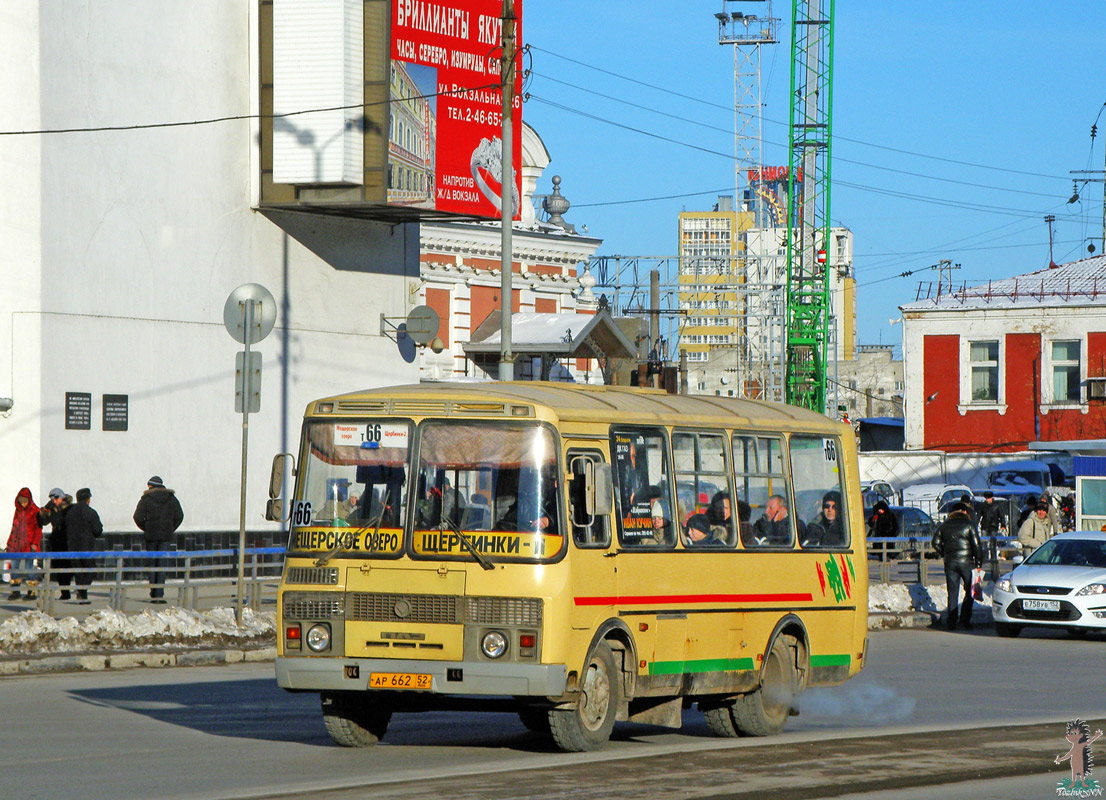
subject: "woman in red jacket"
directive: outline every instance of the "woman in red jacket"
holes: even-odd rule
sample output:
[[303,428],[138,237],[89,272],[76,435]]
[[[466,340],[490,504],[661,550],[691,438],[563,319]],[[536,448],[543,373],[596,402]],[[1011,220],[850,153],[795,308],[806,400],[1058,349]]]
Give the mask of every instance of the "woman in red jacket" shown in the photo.
[[[24,487],[18,493],[15,499],[15,511],[10,535],[5,550],[14,553],[41,552],[42,528],[38,520],[39,509],[34,502],[29,488]],[[27,576],[27,600],[35,598],[34,562],[26,559],[13,566],[12,591],[7,600],[20,600],[20,585],[23,579],[14,576],[20,574]]]

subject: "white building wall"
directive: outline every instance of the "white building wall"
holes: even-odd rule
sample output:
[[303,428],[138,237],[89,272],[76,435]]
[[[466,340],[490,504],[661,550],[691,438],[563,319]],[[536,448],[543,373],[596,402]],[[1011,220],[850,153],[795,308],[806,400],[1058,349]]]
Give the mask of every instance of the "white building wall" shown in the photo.
[[[405,279],[417,277],[418,234],[409,228],[252,211],[253,122],[248,119],[185,127],[8,137],[0,141],[0,185],[5,187],[0,232],[5,280],[0,291],[0,319],[12,332],[13,367],[0,347],[15,404],[9,417],[0,418],[0,502],[28,484],[39,502],[55,484],[72,494],[87,485],[108,530],[134,530],[130,516],[149,475],[158,474],[178,492],[186,512],[184,530],[237,529],[242,418],[233,411],[234,355],[241,347],[222,327],[222,308],[228,293],[244,282],[265,284],[282,306],[274,332],[257,347],[264,359],[261,412],[250,416],[249,529],[273,526],[261,519],[270,460],[277,451],[295,449],[304,406],[310,399],[338,392],[419,380],[416,359],[380,333],[380,312],[402,317],[410,308]],[[256,111],[252,4],[205,0],[183,4],[56,1],[6,5],[0,35],[5,81],[0,82],[0,106],[8,128],[86,127],[203,119]],[[64,430],[64,396],[67,390],[92,393],[92,431]],[[103,393],[129,395],[129,431],[101,431]]]

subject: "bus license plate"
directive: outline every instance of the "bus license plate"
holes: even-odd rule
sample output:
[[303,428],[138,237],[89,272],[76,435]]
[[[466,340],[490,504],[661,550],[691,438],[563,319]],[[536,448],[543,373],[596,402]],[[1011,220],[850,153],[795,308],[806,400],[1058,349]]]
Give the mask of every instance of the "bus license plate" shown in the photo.
[[1055,600],[1023,599],[1022,603],[1024,610],[1031,611],[1058,612],[1060,609],[1060,602]]
[[432,683],[430,674],[379,673],[370,673],[369,688],[411,690],[430,690]]

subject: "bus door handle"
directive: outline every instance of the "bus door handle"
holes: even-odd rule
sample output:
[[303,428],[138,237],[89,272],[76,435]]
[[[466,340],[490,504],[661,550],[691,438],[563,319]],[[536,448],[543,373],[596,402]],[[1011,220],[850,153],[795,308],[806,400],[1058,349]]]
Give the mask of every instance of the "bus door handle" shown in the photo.
[[608,551],[603,554],[603,557],[608,558],[612,558],[618,555],[620,551]]

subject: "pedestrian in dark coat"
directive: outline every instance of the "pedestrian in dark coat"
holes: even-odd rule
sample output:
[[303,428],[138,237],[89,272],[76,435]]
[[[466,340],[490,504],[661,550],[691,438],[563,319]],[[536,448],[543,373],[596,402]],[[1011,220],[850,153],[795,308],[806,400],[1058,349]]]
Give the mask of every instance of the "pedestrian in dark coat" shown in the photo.
[[962,503],[958,503],[935,533],[931,544],[936,553],[943,557],[948,595],[947,627],[954,631],[958,623],[957,607],[960,589],[963,584],[964,598],[959,610],[959,626],[971,630],[971,615],[974,602],[971,593],[972,569],[982,565],[982,550],[977,532],[972,522],[970,509]]
[[873,505],[872,513],[867,522],[871,537],[879,538],[886,537],[893,538],[899,536],[899,526],[896,516],[891,511],[886,501],[881,499]]
[[[69,550],[73,552],[91,552],[94,548],[95,539],[102,537],[103,527],[98,514],[90,505],[91,491],[87,488],[81,488],[76,495],[76,502],[68,508],[65,519]],[[93,580],[92,570],[95,565],[94,559],[89,557],[70,559],[71,567],[81,570],[75,574],[75,583],[77,587],[76,602],[80,604],[88,604],[87,588]]]
[[[144,533],[144,543],[145,549],[152,552],[168,550],[176,530],[181,526],[184,517],[182,508],[173,490],[166,488],[161,477],[155,475],[148,480],[147,489],[140,498],[133,517],[136,524]],[[156,557],[151,559],[149,576],[151,601],[155,603],[164,603],[164,585],[169,561],[168,557]]]
[[[42,526],[51,525],[51,531],[47,538],[46,550],[55,553],[69,550],[66,529],[66,515],[68,508],[72,503],[72,497],[68,495],[60,488],[54,488],[49,493],[49,502],[39,511],[39,520]],[[59,599],[66,602],[71,596],[68,588],[72,580],[72,575],[69,571],[69,559],[54,558],[52,562],[58,584],[62,587]]]

